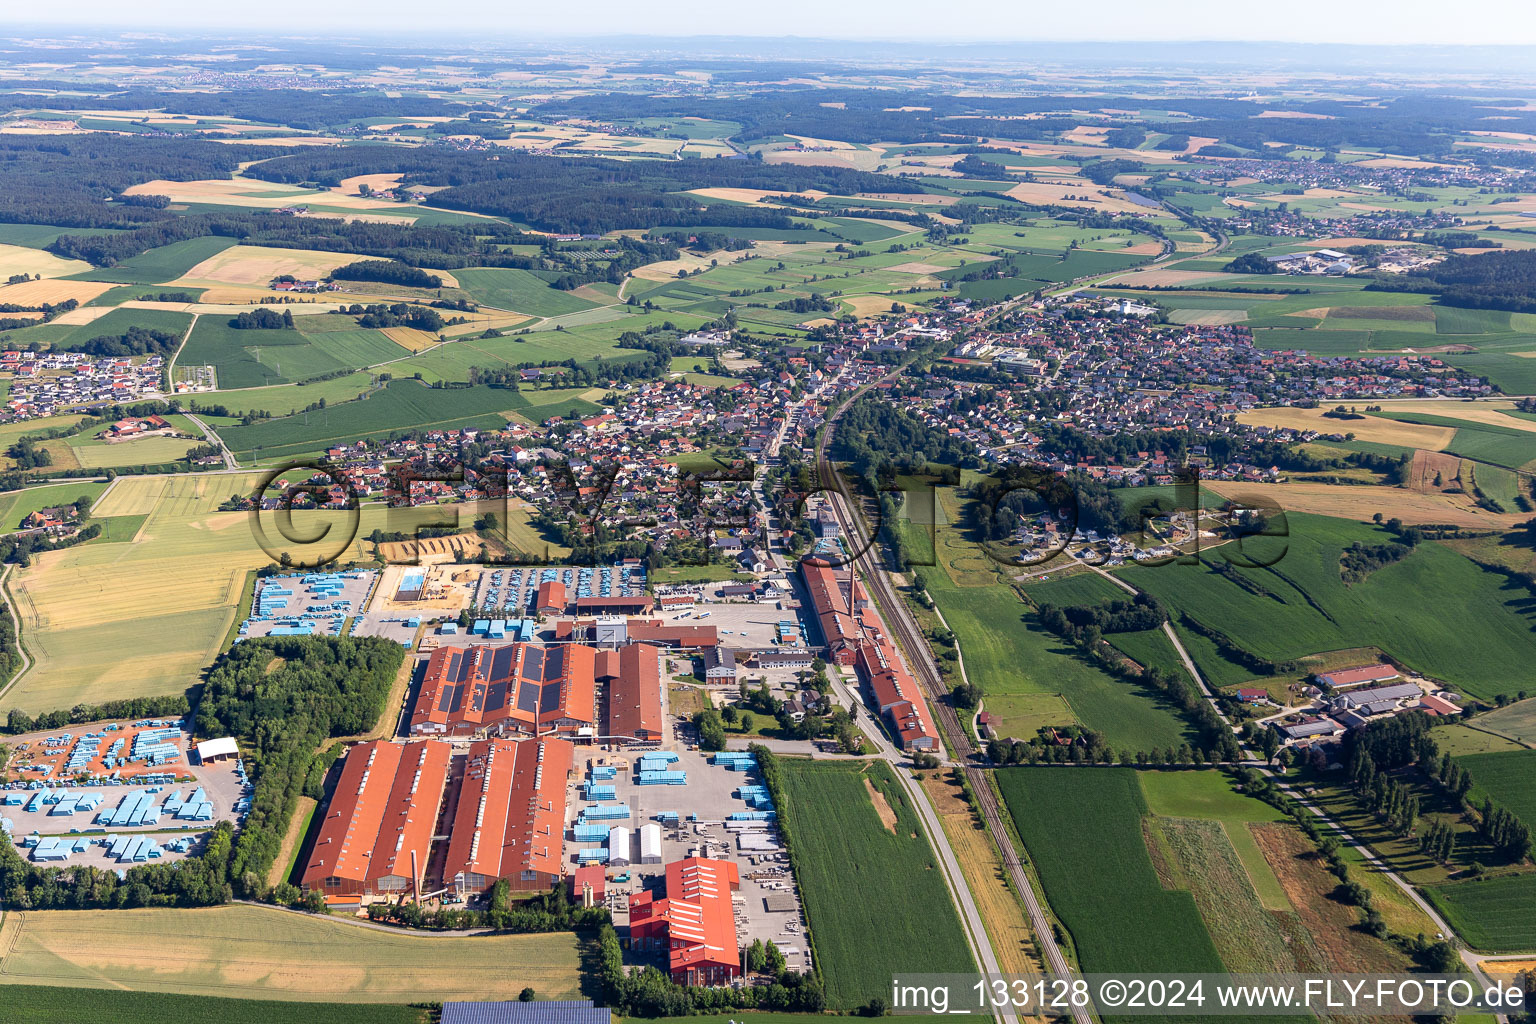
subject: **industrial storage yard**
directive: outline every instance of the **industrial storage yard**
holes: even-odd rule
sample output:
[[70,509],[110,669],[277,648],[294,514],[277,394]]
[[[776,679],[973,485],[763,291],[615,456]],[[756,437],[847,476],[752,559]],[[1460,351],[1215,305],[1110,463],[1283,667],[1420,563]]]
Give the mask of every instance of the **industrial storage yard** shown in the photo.
[[231,740],[194,744],[179,719],[98,723],[24,735],[15,740],[13,764],[21,778],[0,789],[0,827],[28,858],[39,864],[77,864],[115,870],[154,860],[175,860],[197,851],[210,828],[222,820],[237,824],[247,812],[252,787]]

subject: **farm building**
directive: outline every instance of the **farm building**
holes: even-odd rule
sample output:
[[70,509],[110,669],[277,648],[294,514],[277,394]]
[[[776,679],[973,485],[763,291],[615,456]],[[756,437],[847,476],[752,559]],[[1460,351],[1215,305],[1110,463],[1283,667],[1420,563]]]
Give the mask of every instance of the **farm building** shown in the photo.
[[303,888],[333,896],[407,891],[419,887],[421,874],[426,868],[438,810],[448,779],[451,745],[432,741],[401,744],[375,740],[350,748],[302,877]]
[[506,878],[515,892],[546,890],[561,880],[567,778],[572,768],[575,748],[563,739],[547,737],[535,740],[513,741],[498,739],[477,741],[470,748],[455,811],[443,872],[443,882],[462,893],[480,893],[488,889],[499,879]]
[[1318,718],[1307,718],[1290,725],[1276,723],[1276,728],[1284,737],[1295,740],[1308,739],[1318,737],[1337,737],[1346,731],[1344,726],[1331,718],[1320,717]]
[[1331,703],[1336,710],[1360,710],[1367,714],[1378,714],[1393,710],[1397,707],[1398,702],[1410,699],[1416,700],[1422,696],[1422,691],[1415,683],[1402,683],[1394,685],[1353,690],[1336,696]]
[[1362,666],[1318,674],[1317,679],[1319,683],[1337,689],[1367,683],[1376,683],[1398,678],[1401,673],[1391,664],[1375,664],[1377,665]]
[[591,735],[596,719],[595,649],[573,643],[547,647],[537,644],[515,643],[504,646],[441,647],[431,654],[411,717],[410,734],[462,736],[557,732],[566,735]]
[[739,887],[738,867],[731,861],[692,857],[666,865],[666,896],[659,898],[647,890],[632,895],[629,902],[631,943],[639,949],[667,950],[672,981],[680,984],[709,985],[722,984],[741,975],[741,962],[732,895]]

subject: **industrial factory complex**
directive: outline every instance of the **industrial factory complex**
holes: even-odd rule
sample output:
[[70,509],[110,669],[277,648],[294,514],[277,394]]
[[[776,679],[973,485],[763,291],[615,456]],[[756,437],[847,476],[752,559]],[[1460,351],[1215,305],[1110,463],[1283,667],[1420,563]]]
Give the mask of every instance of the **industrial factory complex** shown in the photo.
[[337,910],[404,900],[476,903],[500,883],[521,895],[562,887],[578,902],[608,907],[634,956],[654,962],[682,984],[725,984],[745,974],[741,951],[756,941],[776,944],[793,970],[811,969],[803,912],[770,795],[750,751],[701,751],[691,711],[738,700],[741,686],[770,687],[791,707],[820,657],[881,721],[896,748],[921,752],[938,746],[936,729],[909,673],[867,595],[851,574],[812,557],[794,568],[721,584],[685,584],[643,592],[643,572],[615,569],[605,592],[563,569],[521,571],[446,564],[389,568],[363,576],[282,576],[260,588],[252,636],[332,613],[342,601],[353,611],[346,633],[392,637],[410,650],[412,676],[393,737],[354,744],[340,758],[299,858],[299,881]]

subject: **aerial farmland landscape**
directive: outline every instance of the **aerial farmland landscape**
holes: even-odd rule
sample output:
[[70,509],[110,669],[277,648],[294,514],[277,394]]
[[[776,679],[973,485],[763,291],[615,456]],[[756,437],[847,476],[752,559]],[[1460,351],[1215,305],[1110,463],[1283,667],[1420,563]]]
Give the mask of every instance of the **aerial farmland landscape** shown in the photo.
[[1091,9],[988,3],[948,12],[907,0],[717,6],[332,3],[296,11],[71,0],[0,20],[0,1024],[640,1024],[812,1024],[830,1017],[990,1018],[1000,1024],[1171,1019],[1536,1022],[1536,334],[1536,14],[1514,3],[1247,6],[1105,0]]

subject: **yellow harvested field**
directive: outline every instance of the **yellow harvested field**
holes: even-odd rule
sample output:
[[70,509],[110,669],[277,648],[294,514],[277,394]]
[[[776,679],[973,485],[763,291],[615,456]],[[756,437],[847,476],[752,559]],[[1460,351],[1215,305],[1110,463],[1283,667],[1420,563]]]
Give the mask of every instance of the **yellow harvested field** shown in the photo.
[[1357,440],[1437,451],[1443,450],[1454,438],[1455,428],[1402,422],[1369,415],[1352,421],[1324,417],[1324,409],[1305,409],[1281,407],[1252,410],[1239,413],[1237,418],[1240,423],[1316,431],[1327,434],[1354,434]]
[[56,304],[72,299],[82,303],[87,302],[113,287],[112,283],[53,279],[45,279],[0,287],[0,302],[27,305]]
[[1507,400],[1468,402],[1448,400],[1398,402],[1386,401],[1379,403],[1386,412],[1412,412],[1458,419],[1470,422],[1536,433],[1536,421],[1505,414],[1516,408],[1514,402]]
[[0,244],[0,280],[14,275],[29,274],[46,278],[61,277],[90,271],[93,267],[85,261],[61,258],[43,250],[18,245]]
[[1133,213],[1143,216],[1166,216],[1164,211],[1133,203],[1112,191],[1086,180],[1065,179],[1056,181],[1022,182],[1008,189],[1005,194],[1022,202],[1040,205],[1055,205],[1122,213]]
[[676,260],[661,261],[641,267],[632,272],[632,276],[651,281],[664,281],[676,279],[679,271],[686,269],[690,274],[709,267],[712,260],[717,260],[722,264],[733,262],[746,255],[748,251],[733,252],[722,250],[702,255],[686,253]]
[[[1149,241],[1135,244],[1130,246],[1121,246],[1097,250],[1128,255],[1159,255],[1162,251],[1162,243]],[[1093,249],[1091,245],[1086,248]]]
[[930,274],[936,274],[952,268],[946,266],[918,261],[904,263],[892,266],[886,269],[894,272],[923,275]]
[[[360,212],[405,212],[411,209],[391,200],[365,198],[327,189],[314,190],[251,179],[232,178],[228,179],[206,179],[182,182],[163,180],[155,180],[132,186],[125,190],[126,194],[165,195],[174,203],[206,203],[247,207],[255,209],[277,209],[292,206],[318,205],[343,208]],[[275,140],[262,138],[240,141],[271,142]]]
[[84,325],[92,322],[109,312],[112,307],[104,306],[81,306],[56,316],[50,323],[62,325]]
[[193,683],[215,656],[234,616],[247,571],[271,562],[255,540],[244,512],[218,513],[216,507],[232,493],[249,492],[253,483],[246,477],[210,476],[166,478],[121,478],[96,514],[147,516],[134,543],[94,543],[36,556],[31,566],[14,572],[10,582],[24,634],[37,662],[6,696],[5,704],[33,711],[122,697],[176,693]]
[[903,310],[916,308],[909,304],[901,302],[892,296],[872,294],[853,296],[841,296],[841,301],[852,307],[853,313],[860,318],[882,315],[889,312],[893,301],[902,306]]
[[1182,271],[1175,269],[1144,269],[1130,271],[1109,279],[1116,282],[1139,287],[1172,286],[1187,286],[1227,281],[1236,275],[1217,272]]
[[414,353],[425,349],[439,343],[437,334],[407,327],[382,328],[382,333],[391,340]]
[[402,174],[398,172],[359,175],[343,179],[332,191],[347,195],[356,194],[362,185],[367,184],[372,191],[383,191],[392,189],[399,185]]
[[264,285],[281,275],[309,278],[323,277],[335,268],[356,261],[356,256],[342,253],[245,245],[236,245],[212,256],[193,267],[175,283],[188,285],[199,283],[234,285]]
[[1481,963],[1482,970],[1491,975],[1516,975],[1536,972],[1536,958],[1525,958],[1523,959],[1495,960],[1486,960]]
[[554,1000],[579,995],[579,941],[573,933],[455,937],[374,929],[269,907],[239,905],[190,910],[157,909],[9,912],[0,928],[0,983],[106,988],[231,997],[324,1002],[398,1002],[514,999],[525,985]]
[[1450,524],[1468,528],[1509,529],[1529,518],[1528,514],[1515,513],[1495,514],[1475,506],[1466,495],[1417,492],[1395,487],[1368,485],[1336,485],[1308,482],[1288,482],[1276,484],[1256,484],[1214,480],[1201,482],[1209,489],[1225,498],[1268,504],[1286,511],[1368,521],[1377,513],[1396,517],[1409,524]]
[[[444,327],[440,332],[447,338],[453,338],[480,333],[487,329],[505,329],[515,327],[528,322],[534,318],[518,314],[455,314],[470,318],[470,322]],[[484,319],[475,319],[478,315]]]
[[692,189],[690,193],[704,197],[744,203],[756,203],[766,198],[778,198],[788,196],[796,196],[809,199],[817,199],[829,194],[818,190],[810,190],[802,192],[792,192],[743,188],[719,187]]

